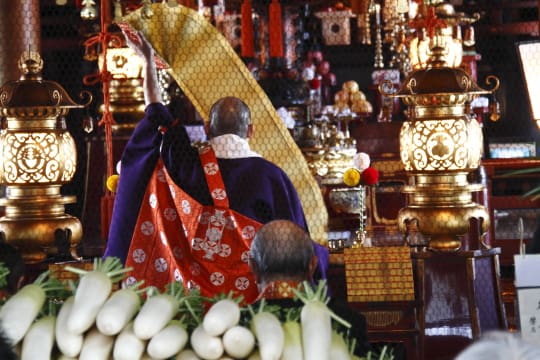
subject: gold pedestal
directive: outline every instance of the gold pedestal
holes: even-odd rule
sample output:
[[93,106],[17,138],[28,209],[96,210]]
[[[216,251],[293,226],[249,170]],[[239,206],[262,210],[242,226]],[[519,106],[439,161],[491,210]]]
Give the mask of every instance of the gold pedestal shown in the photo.
[[64,204],[75,202],[75,197],[37,198],[31,196],[24,199],[0,199],[0,206],[6,206],[6,216],[0,217],[0,231],[5,240],[20,250],[25,263],[38,263],[49,257],[69,254],[73,257],[77,257],[76,248],[82,238],[82,225],[76,217],[64,213]]
[[467,179],[467,173],[462,172],[439,175],[415,175],[416,186],[405,186],[403,192],[408,195],[409,205],[399,211],[398,216],[398,224],[400,231],[407,233],[407,226],[412,220],[416,220],[416,229],[429,238],[429,245],[431,249],[446,251],[455,251],[461,247],[460,235],[466,234],[469,230],[471,218],[481,219],[481,229],[483,233],[489,229],[489,214],[486,208],[472,201],[472,193],[483,190],[482,184],[468,184]]

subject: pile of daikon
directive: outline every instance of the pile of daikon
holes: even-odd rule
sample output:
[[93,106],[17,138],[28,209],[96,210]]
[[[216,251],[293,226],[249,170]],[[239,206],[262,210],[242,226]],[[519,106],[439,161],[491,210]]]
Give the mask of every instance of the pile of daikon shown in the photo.
[[[95,259],[93,269],[86,271],[66,265],[67,270],[79,273],[78,282],[62,283],[43,272],[33,283],[26,285],[6,300],[0,309],[0,326],[22,360],[59,359],[129,359],[199,359],[214,360],[223,359],[276,360],[361,359],[350,354],[354,344],[335,330],[337,322],[321,296],[326,290],[324,282],[314,291],[306,283],[305,292],[298,292],[297,296],[304,302],[294,314],[294,309],[288,312],[287,319],[280,319],[278,310],[262,301],[255,305],[242,307],[231,294],[208,299],[201,296],[198,291],[188,291],[179,283],[170,283],[162,293],[153,287],[142,288],[140,283],[115,289],[130,269],[123,268],[118,258]],[[392,359],[391,355],[377,358]],[[367,359],[376,359],[369,354]]]

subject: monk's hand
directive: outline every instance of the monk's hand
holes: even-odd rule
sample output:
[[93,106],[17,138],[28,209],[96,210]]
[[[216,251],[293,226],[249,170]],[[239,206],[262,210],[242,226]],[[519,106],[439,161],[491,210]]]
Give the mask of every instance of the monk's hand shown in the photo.
[[153,62],[154,58],[154,51],[152,46],[149,42],[140,31],[127,31],[126,29],[122,29],[126,40],[126,44],[139,56],[145,60],[147,64]]

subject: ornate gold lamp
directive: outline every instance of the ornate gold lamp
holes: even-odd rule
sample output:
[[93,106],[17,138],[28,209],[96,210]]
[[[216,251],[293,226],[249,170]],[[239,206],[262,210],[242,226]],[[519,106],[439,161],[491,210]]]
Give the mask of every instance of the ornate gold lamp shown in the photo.
[[71,109],[87,106],[93,97],[87,92],[88,102],[82,105],[75,103],[61,86],[56,82],[42,80],[41,73],[44,64],[38,53],[27,51],[20,58],[19,65],[22,75],[18,81],[9,81],[0,88],[0,111],[5,120],[5,128],[0,131],[0,183],[6,186],[5,198],[0,199],[0,206],[5,207],[5,216],[0,218],[0,233],[4,240],[18,248],[27,264],[41,261],[48,256],[74,250],[82,237],[82,228],[78,219],[65,213],[64,205],[76,201],[75,196],[61,196],[60,187],[72,180],[75,173],[77,164],[76,149],[74,140],[66,128],[65,117]]
[[[126,46],[116,47],[112,46],[107,49],[105,61],[102,54],[99,59],[100,70],[104,69],[104,61],[108,62],[105,68],[111,73],[110,86],[110,110],[114,115],[115,122],[112,126],[112,129],[115,134],[131,134],[139,120],[143,117],[145,108],[143,88],[143,80],[142,73],[144,64],[142,59],[130,48]],[[99,110],[102,114],[105,106],[102,105]],[[169,101],[166,97],[163,101]]]
[[467,174],[480,165],[483,148],[482,133],[479,123],[470,116],[471,111],[470,106],[471,101],[480,95],[494,92],[499,86],[498,79],[492,76],[487,78],[488,83],[493,83],[493,88],[489,90],[481,89],[463,69],[445,66],[444,47],[435,45],[432,49],[432,57],[426,69],[414,70],[404,82],[402,88],[393,95],[389,90],[391,85],[381,84],[380,90],[388,96],[401,98],[407,106],[407,118],[400,131],[400,156],[406,170],[413,175],[414,185],[405,186],[404,191],[409,196],[409,205],[399,211],[398,218],[399,230],[406,233],[408,224],[412,222],[417,224],[417,230],[429,238],[429,247],[438,250],[457,250],[462,245],[459,236],[468,233],[471,218],[482,219],[482,232],[488,231],[489,223],[489,216],[486,208],[472,201],[472,192],[480,191],[484,187],[479,184],[468,184]]

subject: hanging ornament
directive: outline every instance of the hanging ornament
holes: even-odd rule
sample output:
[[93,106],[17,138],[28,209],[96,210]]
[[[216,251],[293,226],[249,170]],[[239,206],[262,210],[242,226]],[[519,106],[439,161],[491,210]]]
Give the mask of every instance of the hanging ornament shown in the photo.
[[272,0],[269,6],[269,22],[268,29],[269,43],[269,47],[270,57],[275,57],[280,58],[284,56],[283,39],[282,15],[281,6],[279,0]]
[[241,7],[241,53],[242,57],[249,58],[254,57],[254,40],[253,29],[252,8],[250,0],[244,0],[244,1]]
[[497,122],[500,118],[501,115],[500,110],[500,105],[495,95],[496,94],[492,94],[489,105],[489,112],[490,114],[489,119],[493,122]]
[[83,7],[81,10],[80,15],[83,20],[85,20],[89,21],[94,20],[97,18],[97,11],[95,5],[96,5],[94,1],[92,0],[83,0],[82,3]]
[[92,133],[94,129],[94,122],[93,117],[89,114],[88,109],[82,121],[83,130],[88,134]]

